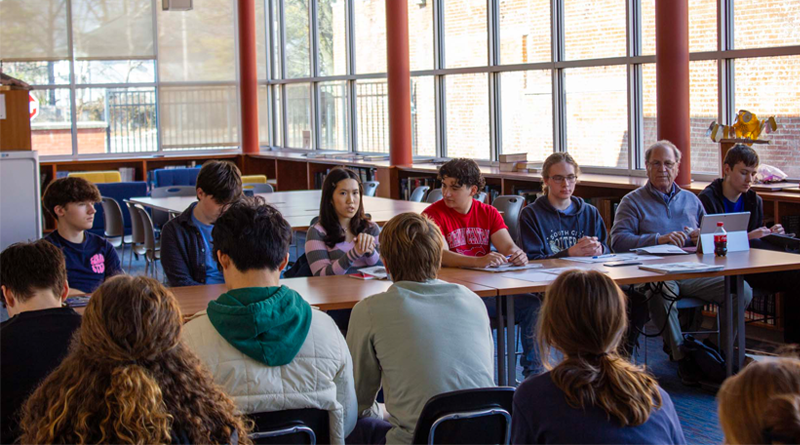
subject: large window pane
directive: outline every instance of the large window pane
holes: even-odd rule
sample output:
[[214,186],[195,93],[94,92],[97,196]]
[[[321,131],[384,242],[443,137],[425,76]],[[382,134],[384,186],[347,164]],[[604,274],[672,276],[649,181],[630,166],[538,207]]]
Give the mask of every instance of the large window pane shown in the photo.
[[274,102],[273,108],[274,116],[273,122],[274,124],[273,134],[274,140],[274,144],[279,147],[284,146],[283,131],[283,111],[282,88],[281,84],[273,86]]
[[762,118],[775,115],[780,127],[777,132],[772,134],[764,134],[759,138],[771,141],[769,145],[754,145],[762,163],[776,166],[793,178],[800,178],[800,91],[797,80],[800,79],[800,56],[741,59],[735,60],[735,102],[736,110],[747,110]]
[[551,70],[537,70],[533,71],[512,72],[502,73],[500,79],[502,110],[502,153],[528,153],[528,160],[543,160],[553,152],[552,85]]
[[49,62],[4,62],[3,67],[4,73],[10,76],[21,80],[31,85],[48,85],[69,84],[69,80],[70,65],[68,61],[53,61]]
[[386,27],[385,0],[353,0],[355,23],[355,51],[356,73],[361,74],[386,72]]
[[310,39],[308,7],[308,0],[285,0],[284,2],[286,66],[286,74],[287,78],[295,78],[310,77]]
[[347,74],[347,55],[346,10],[347,2],[343,0],[319,0],[317,10],[319,29],[319,76],[342,75]]
[[7,61],[15,59],[66,59],[69,55],[67,37],[67,10],[68,4],[66,0],[5,0],[0,2],[0,58]]
[[[717,47],[717,0],[689,0],[689,52],[714,51]],[[641,5],[642,21],[642,55],[651,55],[655,54],[655,0],[643,0]]]
[[77,84],[132,83],[151,83],[155,82],[155,60],[113,60],[111,61],[84,61],[76,62],[75,67],[76,72],[75,75]]
[[270,146],[270,124],[271,114],[269,104],[268,89],[268,85],[259,85],[258,92],[258,105],[259,127],[259,146]]
[[256,30],[256,47],[257,75],[259,80],[267,80],[267,68],[266,64],[267,58],[267,44],[266,40],[267,34],[266,28],[268,11],[267,10],[264,0],[256,0],[254,4],[255,8],[256,22],[255,26]]
[[410,61],[410,68],[412,71],[433,69],[434,65],[433,24],[433,2],[429,1],[408,1],[408,8],[409,39]]
[[551,21],[550,0],[500,0],[499,4],[500,12],[500,63],[505,64],[512,64],[546,62],[551,60]]
[[320,134],[320,149],[331,150],[348,150],[349,146],[347,133],[348,111],[348,86],[346,81],[339,81],[335,82],[323,82],[319,84],[320,106],[319,114],[320,118],[319,128]]
[[274,79],[282,79],[282,52],[283,46],[280,36],[280,32],[281,26],[279,16],[280,18],[280,0],[270,0],[272,5],[272,38],[271,42],[272,54],[272,75]]
[[596,1],[566,0],[564,6],[565,38],[565,60],[590,59],[625,56],[626,48],[626,2],[617,0],[605,1]]
[[152,0],[71,0],[73,32],[74,54],[76,58],[117,58],[150,57],[154,56],[153,31]]
[[446,111],[447,137],[446,156],[451,157],[466,157],[480,159],[490,159],[489,97],[488,84],[488,75],[483,73],[452,75],[446,77]]
[[97,89],[76,89],[76,99],[78,142],[78,154],[153,152],[157,150],[156,105],[156,94],[153,88],[101,88]]
[[310,88],[309,84],[286,84],[287,108],[287,146],[293,148],[299,148],[310,149],[313,147],[311,141],[312,137],[311,128],[311,103]]
[[628,164],[628,144],[627,77],[625,65],[567,69],[563,72],[565,77],[567,127],[567,148],[580,165],[626,168]]
[[796,1],[776,0],[732,0],[734,4],[734,47],[738,49],[749,48],[786,46],[800,44],[800,2]]
[[[692,172],[717,174],[719,169],[719,145],[710,140],[706,135],[706,131],[711,121],[717,120],[718,97],[717,82],[717,61],[690,61],[690,100],[691,164]],[[656,86],[656,69],[655,64],[646,64],[642,66],[643,80],[643,118],[644,126],[643,145],[645,149],[657,140],[657,109]]]
[[31,128],[32,148],[38,151],[40,156],[59,155],[72,155],[70,93],[68,89],[53,89],[51,90],[34,90],[30,92],[39,102],[40,113],[31,121]]
[[432,156],[436,156],[436,146],[435,85],[433,76],[424,76],[422,77],[411,77],[411,83],[412,141],[412,151],[414,155]]
[[162,146],[164,150],[231,148],[238,146],[239,111],[237,97],[237,90],[235,86],[211,86],[207,87],[187,86],[185,87],[162,87],[159,92]]
[[471,66],[486,66],[488,62],[487,2],[483,0],[443,0],[444,6],[445,58],[445,64],[447,68],[451,68]]
[[357,141],[358,143],[357,152],[369,152],[388,153],[389,149],[388,97],[387,81],[383,79],[365,80],[356,82]]
[[236,80],[236,53],[234,39],[233,1],[228,0],[194,0],[193,10],[184,12],[158,10],[158,53],[159,61],[158,65],[160,82],[231,81]]

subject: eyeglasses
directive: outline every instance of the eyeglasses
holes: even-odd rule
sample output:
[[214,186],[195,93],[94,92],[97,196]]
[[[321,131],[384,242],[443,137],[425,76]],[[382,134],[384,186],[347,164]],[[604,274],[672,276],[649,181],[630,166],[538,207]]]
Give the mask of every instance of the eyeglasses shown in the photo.
[[568,183],[573,184],[577,181],[577,176],[575,175],[563,176],[559,175],[555,175],[550,177],[551,180],[558,184],[564,183],[565,179]]
[[668,169],[673,169],[677,164],[673,162],[668,161],[663,163],[659,161],[655,161],[648,163],[654,168],[660,170],[663,166],[667,168]]

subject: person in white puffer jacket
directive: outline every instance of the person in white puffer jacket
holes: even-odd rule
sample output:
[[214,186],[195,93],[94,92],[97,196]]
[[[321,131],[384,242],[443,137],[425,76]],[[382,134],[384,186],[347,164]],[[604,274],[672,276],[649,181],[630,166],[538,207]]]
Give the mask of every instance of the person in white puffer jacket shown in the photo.
[[296,292],[279,284],[280,271],[287,266],[291,228],[279,212],[259,199],[247,199],[233,205],[217,221],[212,233],[214,254],[223,273],[228,291],[209,304],[208,309],[195,315],[184,327],[184,340],[210,370],[216,383],[222,387],[244,413],[253,413],[308,408],[327,410],[330,415],[330,442],[341,445],[356,425],[357,408],[351,359],[346,342],[334,322],[327,314],[314,309]]

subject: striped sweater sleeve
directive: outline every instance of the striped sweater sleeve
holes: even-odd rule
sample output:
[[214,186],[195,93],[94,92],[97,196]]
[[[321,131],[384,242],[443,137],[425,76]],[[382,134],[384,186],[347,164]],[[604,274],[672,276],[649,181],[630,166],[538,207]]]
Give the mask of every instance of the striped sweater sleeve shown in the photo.
[[358,257],[354,248],[351,249],[335,261],[331,259],[331,254],[335,252],[342,252],[336,248],[329,249],[324,240],[324,234],[319,229],[318,224],[308,229],[305,246],[305,253],[312,272],[314,276],[319,276],[340,275],[345,274],[351,265]]
[[371,235],[375,238],[376,245],[373,253],[369,255],[365,255],[362,257],[367,266],[373,266],[379,263],[380,259],[379,242],[379,237],[381,229],[377,224],[371,223],[365,232]]

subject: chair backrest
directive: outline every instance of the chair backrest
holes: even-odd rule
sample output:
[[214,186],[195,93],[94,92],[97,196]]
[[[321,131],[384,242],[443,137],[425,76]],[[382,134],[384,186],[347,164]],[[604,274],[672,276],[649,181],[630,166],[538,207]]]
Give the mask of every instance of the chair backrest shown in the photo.
[[145,242],[144,235],[144,228],[142,222],[141,216],[139,215],[138,210],[135,206],[135,204],[130,202],[126,200],[125,202],[127,207],[128,207],[131,220],[131,228],[132,244],[142,244]]
[[492,205],[500,212],[512,238],[515,242],[519,244],[518,235],[519,237],[519,217],[525,202],[524,197],[513,195],[502,195],[497,197],[493,200]]
[[[147,196],[147,184],[143,181],[132,181],[130,182],[104,183],[96,184],[101,196],[115,199],[122,210],[123,226],[125,234],[130,234],[132,226],[131,216],[128,207],[124,204],[125,200],[135,197]],[[90,232],[99,235],[105,235],[105,215],[104,206],[97,204],[96,209],[95,222]]]
[[255,184],[253,183],[266,184],[267,182],[267,176],[265,175],[242,175],[241,178],[243,184]]
[[492,444],[508,444],[510,440],[512,407],[514,387],[494,387],[463,390],[445,393],[432,397],[425,405],[417,421],[413,440],[413,444],[473,444],[477,443]]
[[364,181],[362,185],[363,185],[364,193],[365,196],[375,196],[377,189],[379,185],[379,181]]
[[149,213],[142,206],[138,204],[134,204],[134,207],[137,211],[139,215],[142,224],[142,228],[144,236],[144,247],[149,250],[155,250],[156,243],[155,238],[155,231],[153,223]]
[[102,196],[101,200],[103,211],[104,222],[105,226],[104,233],[106,237],[120,237],[124,235],[124,223],[122,209],[115,199]]
[[110,171],[104,171],[82,172],[72,172],[68,174],[68,177],[79,177],[85,179],[90,182],[97,184],[98,183],[112,183],[121,182],[121,175],[119,171],[112,170]]
[[430,186],[419,186],[414,189],[409,198],[409,201],[416,202],[422,202],[425,197],[426,193],[430,190]]
[[174,186],[156,187],[151,190],[151,197],[156,198],[160,198],[174,196],[196,196],[197,191],[195,185],[189,186],[184,185],[182,186]]
[[196,186],[197,178],[201,167],[196,167],[194,168],[159,169],[152,170],[152,183],[153,187],[163,187],[177,185],[181,185]]
[[242,185],[243,191],[251,190],[253,194],[266,193],[273,193],[274,189],[272,185],[267,183],[247,183]]
[[443,197],[442,192],[440,188],[431,189],[427,196],[425,201],[428,203],[434,203],[442,199],[443,199]]
[[249,436],[255,444],[307,444],[312,445],[317,443],[324,444],[330,443],[329,414],[326,410],[308,408],[270,412],[254,413],[248,415],[255,422],[255,428]]
[[478,192],[475,196],[474,194],[474,199],[484,203],[486,202],[487,193],[485,192]]

